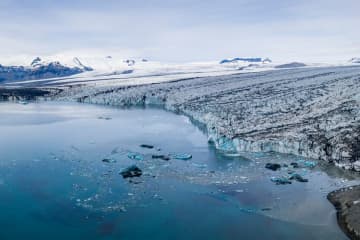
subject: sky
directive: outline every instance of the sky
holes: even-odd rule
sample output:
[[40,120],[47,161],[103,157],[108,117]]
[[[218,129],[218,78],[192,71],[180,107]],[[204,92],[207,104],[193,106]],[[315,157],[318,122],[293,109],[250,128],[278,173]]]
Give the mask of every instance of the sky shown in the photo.
[[220,1],[210,0],[63,0],[0,0],[0,64],[32,56],[44,56],[62,54],[82,56],[103,55],[119,56],[124,58],[139,57],[147,58],[151,60],[173,62],[210,61],[233,57],[268,57],[274,60],[283,61],[330,62],[347,60],[353,57],[360,57],[360,0],[352,0],[224,0]]

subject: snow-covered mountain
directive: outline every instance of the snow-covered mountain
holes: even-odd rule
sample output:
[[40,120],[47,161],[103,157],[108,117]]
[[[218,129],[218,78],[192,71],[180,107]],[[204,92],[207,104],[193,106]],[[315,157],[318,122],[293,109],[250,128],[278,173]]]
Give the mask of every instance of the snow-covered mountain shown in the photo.
[[[50,82],[63,83],[72,82],[84,83],[88,81],[95,83],[105,80],[110,81],[123,81],[123,79],[135,81],[141,78],[151,80],[158,78],[162,81],[167,81],[190,77],[217,76],[237,73],[242,72],[256,72],[284,68],[288,69],[293,68],[327,66],[326,64],[317,64],[293,62],[274,62],[268,58],[262,58],[258,57],[254,58],[239,57],[210,62],[200,62],[180,64],[168,63],[163,63],[140,58],[122,58],[115,56],[79,56],[75,57],[69,54],[60,54],[52,56],[38,57],[21,66],[4,66],[0,65],[0,82],[11,84],[19,82],[30,83],[37,81],[42,82]],[[350,62],[342,63],[345,65],[360,63],[360,58],[353,58]],[[77,76],[70,79],[66,77],[77,74]]]
[[81,73],[87,71],[91,71],[92,69],[83,65],[82,65],[80,61],[74,61],[74,66],[68,66],[57,61],[43,61],[40,57],[36,57],[29,65],[25,66],[4,66],[0,65],[0,82],[4,82],[24,80],[41,79],[48,78],[61,77],[68,76]]

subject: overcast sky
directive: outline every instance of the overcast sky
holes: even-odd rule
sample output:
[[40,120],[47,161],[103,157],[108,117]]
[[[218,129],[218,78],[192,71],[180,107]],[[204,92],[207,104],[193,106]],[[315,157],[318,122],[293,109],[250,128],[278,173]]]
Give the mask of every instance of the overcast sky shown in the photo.
[[0,0],[0,63],[5,62],[13,56],[38,55],[50,55],[64,52],[76,55],[109,55],[129,57],[144,57],[154,60],[175,62],[216,60],[229,57],[269,57],[275,60],[292,60],[321,62],[347,59],[360,55],[360,0],[224,0],[220,1],[210,0],[61,0]]

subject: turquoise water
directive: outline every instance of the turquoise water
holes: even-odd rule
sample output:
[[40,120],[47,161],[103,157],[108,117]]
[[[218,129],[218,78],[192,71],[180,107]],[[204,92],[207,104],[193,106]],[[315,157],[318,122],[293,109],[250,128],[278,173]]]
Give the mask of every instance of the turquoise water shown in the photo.
[[[328,191],[357,182],[356,178],[332,167],[320,164],[315,169],[301,168],[295,170],[309,179],[308,183],[294,182],[290,185],[277,185],[270,181],[270,177],[286,175],[286,169],[276,172],[263,168],[267,162],[289,163],[303,159],[293,156],[270,153],[266,154],[256,153],[239,156],[227,156],[208,145],[206,135],[190,122],[188,118],[157,109],[117,109],[97,106],[61,103],[33,103],[26,105],[11,103],[0,103],[0,239],[288,239],[347,239],[337,226],[335,210],[325,198]],[[134,163],[143,170],[143,175],[130,181],[122,178],[119,172]],[[187,161],[172,159],[168,161],[150,158],[152,154],[163,154],[188,153],[194,157]],[[143,160],[128,159],[128,152],[141,154]],[[141,143],[155,145],[154,149],[140,148]],[[112,162],[102,162],[106,158]]]

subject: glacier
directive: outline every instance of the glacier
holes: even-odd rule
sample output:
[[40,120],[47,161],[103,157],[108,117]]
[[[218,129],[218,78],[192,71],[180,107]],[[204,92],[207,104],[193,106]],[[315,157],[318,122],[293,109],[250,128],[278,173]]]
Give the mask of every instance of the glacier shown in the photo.
[[130,69],[134,70],[126,74],[118,73],[119,69],[112,68],[113,74],[105,73],[101,74],[96,70],[80,74],[73,77],[15,82],[5,86],[25,88],[29,87],[45,89],[51,92],[46,99],[62,101],[70,101],[117,106],[137,106],[158,105],[168,110],[188,116],[193,120],[204,125],[210,141],[217,148],[227,153],[258,152],[273,152],[287,153],[331,162],[340,167],[360,171],[360,65],[355,63],[339,66],[283,63],[284,68],[277,68],[279,63],[263,63],[251,71],[244,71],[232,65],[213,63],[208,63],[181,65],[166,65],[148,61],[125,61],[123,70]]
[[287,153],[332,162],[338,166],[353,170],[360,171],[360,103],[360,66],[351,66],[285,69],[248,73],[238,73],[230,75],[188,78],[161,82],[149,82],[133,84],[108,82],[102,85],[97,82],[91,82],[78,86],[61,86],[61,91],[51,96],[53,100],[75,101],[116,106],[159,105],[174,112],[186,115],[206,126],[210,142],[214,143],[217,148],[226,152],[274,152]]

